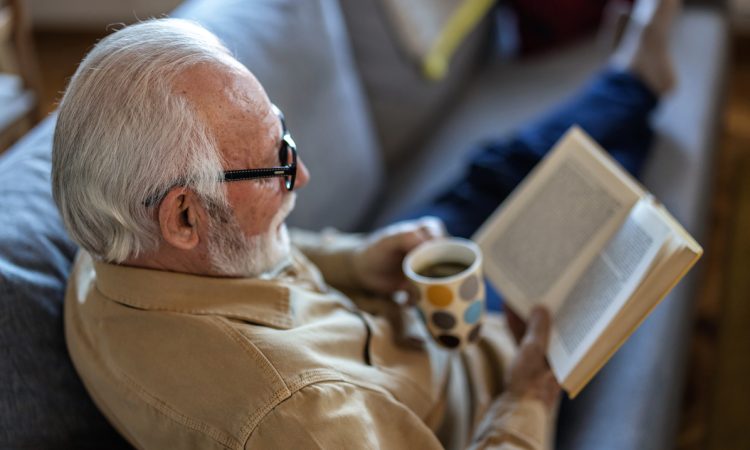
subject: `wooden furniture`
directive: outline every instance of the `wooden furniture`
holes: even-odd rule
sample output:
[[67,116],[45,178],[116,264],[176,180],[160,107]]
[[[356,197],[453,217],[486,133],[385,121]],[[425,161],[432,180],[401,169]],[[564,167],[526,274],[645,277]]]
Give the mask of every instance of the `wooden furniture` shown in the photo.
[[39,117],[38,101],[41,88],[35,54],[31,37],[30,21],[23,0],[0,0],[0,153],[14,141],[20,137],[38,121]]

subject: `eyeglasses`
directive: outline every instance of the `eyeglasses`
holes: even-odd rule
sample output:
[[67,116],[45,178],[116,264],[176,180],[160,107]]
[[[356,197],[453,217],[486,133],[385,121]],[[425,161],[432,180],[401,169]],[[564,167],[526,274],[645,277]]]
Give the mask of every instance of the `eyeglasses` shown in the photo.
[[[271,107],[273,112],[279,119],[282,126],[281,141],[279,152],[279,158],[280,166],[268,168],[242,169],[225,171],[221,173],[219,181],[227,182],[278,177],[283,177],[285,186],[288,191],[292,191],[295,183],[297,170],[297,147],[286,126],[285,118],[283,113],[277,106],[272,104]],[[144,201],[145,206],[150,207],[160,203],[166,194],[166,191],[160,195],[155,195],[151,196]],[[183,183],[176,183],[172,187],[181,185]]]
[[296,145],[289,132],[286,126],[284,115],[279,108],[272,104],[272,109],[279,119],[282,125],[281,144],[279,150],[279,156],[280,166],[268,168],[264,168],[233,170],[223,172],[222,177],[222,181],[227,182],[265,178],[278,177],[284,177],[287,190],[292,192],[296,180],[297,164],[297,152]]

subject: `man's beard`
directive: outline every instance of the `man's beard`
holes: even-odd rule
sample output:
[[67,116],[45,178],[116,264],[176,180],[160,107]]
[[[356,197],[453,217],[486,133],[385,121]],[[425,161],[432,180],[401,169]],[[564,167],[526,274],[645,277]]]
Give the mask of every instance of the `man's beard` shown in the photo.
[[209,260],[214,271],[219,275],[234,277],[257,277],[276,268],[290,256],[290,243],[288,231],[284,221],[295,205],[296,193],[291,193],[285,197],[284,201],[274,217],[268,230],[261,234],[250,237],[245,236],[231,210],[227,207],[216,207],[210,214],[208,248]]

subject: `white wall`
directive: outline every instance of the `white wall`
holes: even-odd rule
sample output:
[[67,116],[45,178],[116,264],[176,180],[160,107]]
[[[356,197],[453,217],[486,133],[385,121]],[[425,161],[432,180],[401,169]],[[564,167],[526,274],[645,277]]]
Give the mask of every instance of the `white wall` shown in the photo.
[[80,29],[101,30],[109,24],[126,22],[130,23],[139,20],[168,13],[183,0],[26,0],[35,27],[47,29]]

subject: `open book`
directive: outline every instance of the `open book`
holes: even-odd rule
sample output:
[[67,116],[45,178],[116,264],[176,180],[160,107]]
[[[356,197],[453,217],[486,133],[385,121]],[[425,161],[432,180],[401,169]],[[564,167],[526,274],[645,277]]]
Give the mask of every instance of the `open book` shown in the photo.
[[701,256],[702,248],[652,195],[647,192],[589,137],[579,128],[573,126],[546,157],[483,225],[473,238],[483,250],[485,274],[511,308],[525,320],[535,305],[545,305],[552,315],[552,330],[547,358],[558,381],[571,397],[575,397],[661,300],[687,272]]

